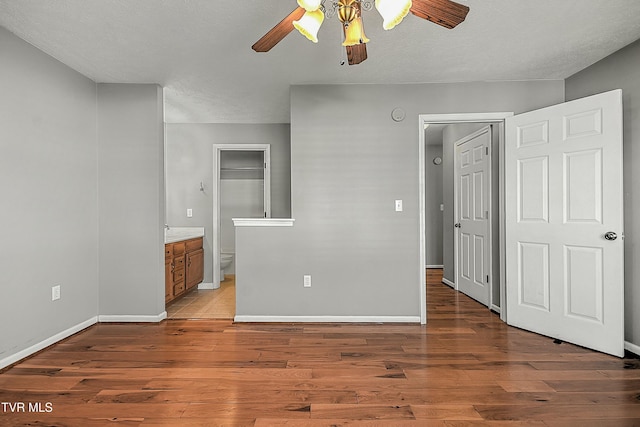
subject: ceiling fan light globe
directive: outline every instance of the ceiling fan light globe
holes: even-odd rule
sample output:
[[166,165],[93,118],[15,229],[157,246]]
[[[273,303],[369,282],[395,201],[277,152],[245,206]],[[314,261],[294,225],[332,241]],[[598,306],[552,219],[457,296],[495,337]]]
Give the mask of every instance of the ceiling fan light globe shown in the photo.
[[383,28],[386,30],[390,30],[400,23],[409,12],[412,6],[412,0],[375,0],[375,7],[383,18]]
[[364,43],[368,43],[370,40],[365,36],[362,18],[359,16],[348,25],[344,25],[345,35],[345,39],[342,45],[346,47],[347,46],[352,46]]
[[321,5],[322,1],[323,0],[297,0],[298,5],[303,8],[307,11],[314,11],[319,9]]
[[293,22],[293,26],[303,35],[312,42],[316,43],[318,42],[317,35],[319,29],[324,20],[324,14],[319,8],[318,10],[305,12],[303,16],[298,20]]

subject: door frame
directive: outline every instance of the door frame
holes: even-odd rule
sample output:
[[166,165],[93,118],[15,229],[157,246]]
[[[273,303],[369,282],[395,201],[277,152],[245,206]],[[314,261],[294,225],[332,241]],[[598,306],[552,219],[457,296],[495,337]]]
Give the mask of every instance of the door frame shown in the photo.
[[[491,158],[487,152],[487,182],[484,184],[488,186],[486,192],[486,205],[488,209],[487,226],[487,237],[484,248],[486,257],[484,261],[484,269],[493,280],[493,258],[492,254],[493,248],[492,240],[493,236],[492,221],[493,215],[492,208],[492,187],[493,179],[491,167]],[[492,150],[491,144],[493,141],[493,131],[490,123],[480,129],[473,132],[465,136],[454,142],[454,183],[453,187],[454,191],[454,223],[460,223],[459,212],[459,189],[458,172],[460,167],[458,159],[457,150],[459,146],[484,133],[489,132],[490,138],[488,147],[490,153]],[[460,247],[460,227],[454,231],[454,267],[455,281],[454,286],[457,291],[460,291],[459,285],[460,267],[459,253]],[[493,305],[493,286],[487,283],[489,292],[487,306],[490,309],[498,311],[502,311]]]
[[426,252],[425,219],[426,215],[425,180],[426,173],[425,144],[425,130],[427,125],[432,124],[483,123],[500,125],[499,136],[499,169],[498,173],[499,187],[500,236],[499,247],[500,258],[499,262],[500,268],[500,319],[506,322],[505,292],[504,235],[505,226],[504,219],[505,210],[504,195],[504,123],[506,118],[513,116],[514,112],[485,112],[479,113],[429,114],[420,114],[418,122],[418,152],[419,172],[418,177],[419,207],[419,278],[420,312],[421,324],[427,324],[426,307]]
[[270,144],[213,144],[213,183],[212,198],[213,202],[212,217],[213,226],[212,247],[213,283],[213,289],[220,288],[220,260],[219,256],[220,250],[220,191],[220,159],[222,151],[262,151],[264,156],[264,205],[265,213],[267,218],[271,218],[271,196],[270,173],[271,168],[270,163]]

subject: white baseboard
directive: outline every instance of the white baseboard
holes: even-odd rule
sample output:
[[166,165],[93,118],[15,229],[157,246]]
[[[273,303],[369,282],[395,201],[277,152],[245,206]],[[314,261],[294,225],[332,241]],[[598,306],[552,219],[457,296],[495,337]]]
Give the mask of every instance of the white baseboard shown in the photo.
[[12,355],[6,357],[0,360],[0,369],[4,368],[13,364],[68,337],[97,323],[98,319],[95,316],[87,320],[71,327],[44,340]]
[[495,312],[499,314],[501,313],[501,308],[498,306],[494,304],[491,304],[491,305],[490,309]]
[[255,315],[235,315],[234,322],[274,323],[279,322],[295,322],[306,323],[310,322],[319,323],[420,323],[420,316],[277,316]]
[[133,322],[148,323],[156,323],[161,321],[167,318],[167,312],[165,311],[157,315],[100,315],[98,317],[98,322],[102,323],[117,322],[124,322],[129,323]]
[[429,269],[441,269],[445,266],[441,265],[427,265],[426,268]]
[[203,283],[205,282],[198,284],[198,289],[208,290],[212,290],[217,289],[220,287],[219,283],[217,287],[212,283]]
[[441,282],[455,289],[455,283],[443,277]]
[[640,356],[640,346],[633,344],[629,342],[625,341],[624,346],[625,350],[626,350],[639,356]]

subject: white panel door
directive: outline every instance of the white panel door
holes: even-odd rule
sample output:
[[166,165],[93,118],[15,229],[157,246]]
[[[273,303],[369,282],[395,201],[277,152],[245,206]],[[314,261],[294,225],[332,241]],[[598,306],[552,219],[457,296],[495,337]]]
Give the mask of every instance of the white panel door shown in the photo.
[[622,161],[622,97],[620,89],[515,116],[506,120],[505,173],[507,322],[511,325],[614,355],[624,356],[624,271]]
[[489,225],[488,212],[490,204],[489,199],[489,186],[490,164],[488,160],[491,141],[491,127],[488,126],[456,142],[455,153],[455,185],[454,192],[456,196],[455,202],[456,220],[456,285],[457,289],[485,305],[489,306],[490,297],[489,274],[488,270],[489,262]]

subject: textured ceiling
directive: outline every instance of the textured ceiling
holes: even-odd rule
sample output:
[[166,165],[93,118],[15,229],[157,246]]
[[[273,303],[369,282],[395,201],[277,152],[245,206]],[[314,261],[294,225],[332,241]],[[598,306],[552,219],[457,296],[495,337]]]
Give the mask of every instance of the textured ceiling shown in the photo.
[[340,65],[345,58],[341,42],[341,29],[336,19],[326,20],[320,31],[318,44],[311,43],[295,31],[268,53],[255,53],[250,46],[298,5],[292,0],[0,0],[0,24],[32,44],[97,82],[157,83],[165,87],[165,113],[167,122],[258,123],[289,123],[289,87],[294,84],[359,83],[406,83],[541,79],[563,79],[640,38],[640,0],[457,0],[471,8],[466,20],[452,31],[410,15],[395,30],[381,30],[381,19],[375,10],[363,13],[366,33],[371,40],[367,46],[369,59],[357,66]]

